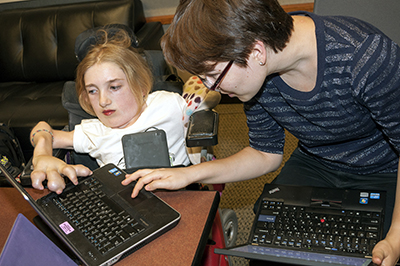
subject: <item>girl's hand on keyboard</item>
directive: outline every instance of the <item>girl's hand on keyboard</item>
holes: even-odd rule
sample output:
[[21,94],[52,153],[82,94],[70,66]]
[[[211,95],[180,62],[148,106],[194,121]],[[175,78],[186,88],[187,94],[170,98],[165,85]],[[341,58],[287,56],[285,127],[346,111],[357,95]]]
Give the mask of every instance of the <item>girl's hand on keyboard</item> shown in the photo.
[[42,155],[38,155],[40,156],[35,156],[32,162],[34,167],[34,169],[31,174],[32,186],[37,189],[44,190],[43,181],[47,180],[47,187],[58,194],[62,193],[65,186],[64,176],[68,177],[76,186],[78,182],[77,176],[86,176],[91,175],[92,171],[86,167],[82,165],[69,165],[60,159],[52,156]]

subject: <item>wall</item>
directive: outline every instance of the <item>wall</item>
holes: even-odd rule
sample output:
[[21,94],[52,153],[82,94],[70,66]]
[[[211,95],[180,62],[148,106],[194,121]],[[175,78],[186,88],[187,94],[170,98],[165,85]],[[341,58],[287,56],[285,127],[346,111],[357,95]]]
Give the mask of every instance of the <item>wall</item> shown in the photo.
[[170,15],[175,13],[176,6],[178,5],[179,1],[180,0],[142,0],[143,5],[145,12],[145,16],[148,17],[159,16]]

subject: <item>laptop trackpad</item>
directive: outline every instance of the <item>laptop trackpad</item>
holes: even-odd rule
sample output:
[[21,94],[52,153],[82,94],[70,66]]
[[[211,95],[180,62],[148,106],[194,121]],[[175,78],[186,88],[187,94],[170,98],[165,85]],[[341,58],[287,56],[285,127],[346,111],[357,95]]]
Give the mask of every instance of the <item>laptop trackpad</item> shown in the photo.
[[[131,196],[133,188],[134,187],[130,186],[117,193],[121,197],[127,202],[133,206],[136,206],[148,199],[149,197],[145,195],[146,193],[147,192],[140,192],[137,197],[133,198],[131,198]],[[149,194],[151,195],[151,193],[147,193]]]

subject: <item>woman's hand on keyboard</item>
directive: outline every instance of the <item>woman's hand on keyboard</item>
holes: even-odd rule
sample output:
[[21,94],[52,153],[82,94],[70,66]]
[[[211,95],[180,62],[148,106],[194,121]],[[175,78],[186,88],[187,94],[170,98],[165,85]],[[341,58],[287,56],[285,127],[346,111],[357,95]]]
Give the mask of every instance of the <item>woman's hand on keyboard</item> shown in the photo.
[[62,160],[52,156],[43,155],[39,155],[34,157],[32,162],[34,167],[34,169],[31,174],[32,186],[37,189],[42,190],[44,189],[43,183],[47,178],[47,187],[58,194],[62,193],[65,186],[64,176],[68,177],[74,184],[78,183],[77,176],[87,176],[92,174],[92,171],[86,167],[82,165],[68,165]]
[[190,167],[184,167],[180,168],[173,168],[151,169],[145,169],[137,171],[132,174],[126,176],[126,179],[122,181],[122,185],[127,185],[133,181],[138,180],[133,190],[132,194],[132,198],[136,197],[141,189],[144,187],[147,191],[153,191],[157,189],[165,189],[174,190],[183,188],[192,183],[189,179],[190,174],[188,172]]
[[395,266],[399,258],[400,254],[400,246],[399,248],[400,243],[399,240],[398,235],[394,238],[389,235],[390,234],[389,232],[385,239],[382,240],[376,244],[372,252],[372,262],[376,265],[381,266]]

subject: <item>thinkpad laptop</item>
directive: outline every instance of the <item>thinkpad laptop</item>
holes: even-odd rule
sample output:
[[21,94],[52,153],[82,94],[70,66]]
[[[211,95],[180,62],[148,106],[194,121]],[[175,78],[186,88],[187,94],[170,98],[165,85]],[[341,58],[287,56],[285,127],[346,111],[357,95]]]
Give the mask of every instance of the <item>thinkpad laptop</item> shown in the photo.
[[127,255],[140,248],[175,226],[180,221],[180,214],[152,193],[142,190],[134,200],[130,196],[134,185],[124,186],[120,184],[125,176],[124,172],[111,163],[94,171],[92,176],[80,180],[76,187],[70,182],[61,194],[51,193],[35,201],[27,192],[7,171],[1,163],[0,169],[6,176],[9,181],[31,205],[39,215],[62,241],[79,259],[84,265],[111,265]]
[[336,189],[292,186],[269,184],[265,190],[254,221],[247,244],[225,249],[215,249],[215,253],[219,254],[243,257],[255,260],[284,263],[295,265],[319,266],[326,265],[345,265],[362,266],[373,265],[371,258],[373,246],[383,237],[384,211],[386,196],[385,192],[379,191]]

